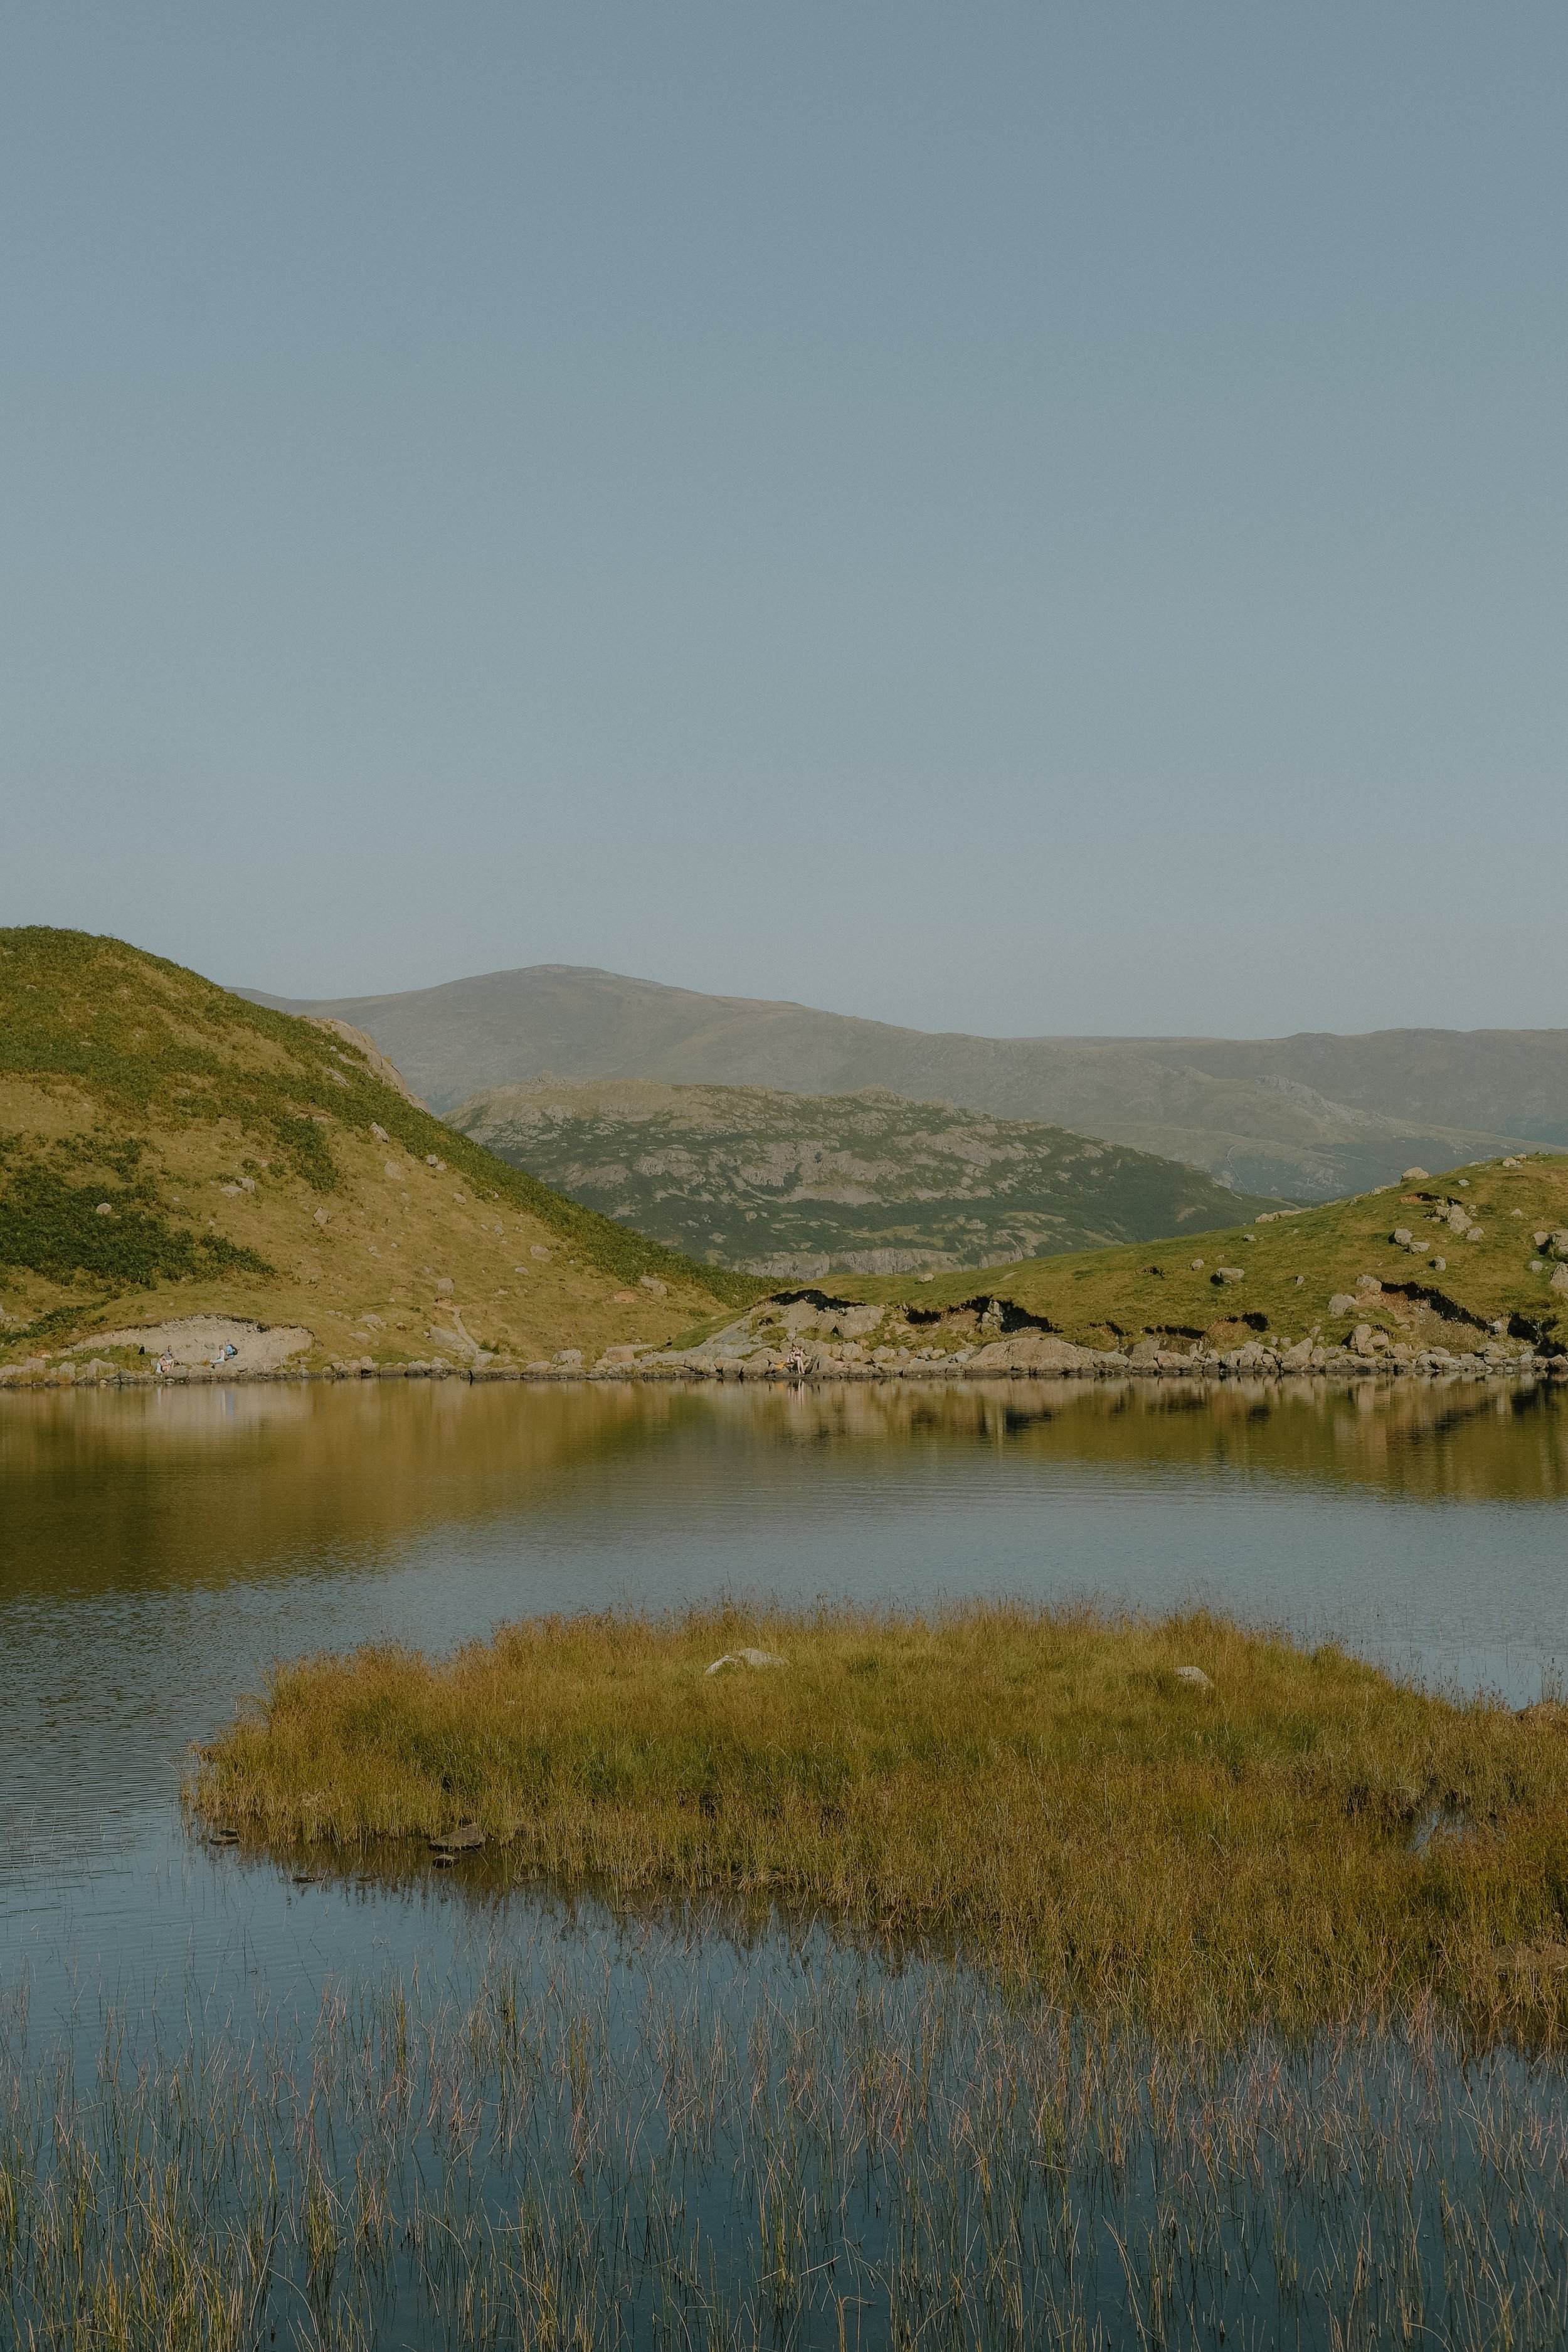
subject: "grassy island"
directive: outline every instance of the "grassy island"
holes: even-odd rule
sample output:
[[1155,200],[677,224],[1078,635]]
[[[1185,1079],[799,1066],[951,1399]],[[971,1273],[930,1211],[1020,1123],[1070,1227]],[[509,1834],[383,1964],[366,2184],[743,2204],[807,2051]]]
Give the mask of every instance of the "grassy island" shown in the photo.
[[[197,1818],[266,1845],[364,1856],[381,1840],[484,1839],[484,1864],[639,1898],[731,1897],[754,1906],[810,1906],[858,1931],[928,1938],[1086,2005],[1152,2022],[1230,2031],[1250,2019],[1299,2027],[1435,1997],[1499,2028],[1512,2020],[1553,2041],[1568,1993],[1568,1709],[1457,1701],[1406,1687],[1333,1646],[1308,1651],[1203,1613],[1152,1623],[994,1602],[920,1618],[837,1609],[755,1618],[721,1608],[663,1622],[612,1615],[521,1622],[440,1662],[385,1646],[291,1663],[200,1759],[187,1795]],[[710,1666],[746,1649],[784,1663]]]

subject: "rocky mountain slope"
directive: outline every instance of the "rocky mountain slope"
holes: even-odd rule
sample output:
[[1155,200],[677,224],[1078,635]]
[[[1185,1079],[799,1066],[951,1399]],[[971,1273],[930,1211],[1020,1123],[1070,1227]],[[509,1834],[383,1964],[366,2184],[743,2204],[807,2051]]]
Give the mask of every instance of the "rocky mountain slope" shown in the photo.
[[1244,1192],[1322,1199],[1392,1180],[1412,1161],[1436,1168],[1540,1144],[1568,1145],[1568,1030],[1495,1032],[1391,1031],[1350,1039],[1310,1034],[1278,1040],[994,1038],[924,1033],[787,1003],[710,996],[593,970],[547,964],[391,995],[318,1003],[256,997],[258,1002],[344,1018],[368,1033],[433,1106],[445,1112],[484,1089],[542,1076],[771,1087],[806,1095],[847,1094],[881,1087],[915,1101],[941,1100],[1006,1119],[1040,1121],[1202,1168]]
[[840,1276],[832,1285],[834,1297],[887,1318],[874,1328],[883,1340],[893,1323],[995,1345],[1012,1337],[1023,1353],[1052,1335],[1071,1346],[1185,1357],[1257,1346],[1307,1365],[1316,1350],[1348,1349],[1365,1356],[1434,1349],[1508,1356],[1524,1348],[1568,1357],[1568,1159],[1535,1154],[1471,1164],[1435,1176],[1413,1168],[1400,1184],[1340,1202],[1262,1214],[1252,1223],[1205,1235],[1199,1247],[1171,1244],[1052,1257],[986,1271],[984,1291],[960,1273],[924,1280]]
[[1194,1168],[1035,1123],[999,1120],[875,1091],[813,1097],[763,1088],[676,1087],[628,1081],[569,1082],[552,1079],[485,1091],[450,1113],[452,1124],[554,1187],[699,1259],[775,1277],[818,1278],[837,1268],[879,1273],[979,1265],[1169,1234],[1194,1234],[1232,1223],[1251,1206]]
[[195,973],[115,940],[58,929],[0,929],[0,1363],[99,1344],[110,1361],[136,1356],[139,1332],[177,1330],[175,1353],[216,1335],[205,1318],[239,1317],[255,1362],[544,1357],[570,1339],[590,1349],[657,1339],[757,1295],[760,1285],[692,1264],[561,1195],[434,1118],[353,1036],[244,1003]]
[[689,1332],[676,1348],[639,1357],[642,1377],[904,1379],[1026,1375],[1361,1372],[1383,1367],[1442,1377],[1527,1369],[1538,1379],[1568,1380],[1568,1160],[1535,1155],[1429,1176],[1413,1168],[1402,1186],[1314,1208],[1262,1213],[1251,1224],[1189,1242],[1052,1257],[984,1272],[891,1278],[837,1276],[822,1285],[781,1289],[742,1314]]

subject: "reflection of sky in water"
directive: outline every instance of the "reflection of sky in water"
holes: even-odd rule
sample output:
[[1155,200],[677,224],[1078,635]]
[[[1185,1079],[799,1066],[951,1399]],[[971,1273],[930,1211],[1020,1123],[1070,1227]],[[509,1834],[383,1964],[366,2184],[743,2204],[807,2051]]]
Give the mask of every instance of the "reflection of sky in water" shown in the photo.
[[1568,1648],[1564,1614],[1568,1400],[1494,1401],[1477,1389],[1254,1410],[1234,1396],[1215,1413],[1021,1383],[978,1399],[857,1391],[779,1394],[470,1389],[260,1389],[153,1396],[5,1400],[0,1420],[5,1535],[0,1576],[6,1779],[0,1876],[0,1967],[23,1957],[58,1988],[68,1954],[83,1984],[201,1959],[215,1982],[255,1961],[314,1980],[346,1936],[356,1951],[388,1938],[404,1953],[445,1937],[446,1904],[283,1887],[268,1874],[218,1868],[184,1846],[172,1806],[184,1749],[220,1722],[275,1656],[383,1638],[443,1649],[509,1615],[626,1602],[661,1608],[722,1591],[918,1602],[974,1591],[1103,1600],[1157,1611],[1200,1601],[1346,1643],[1400,1669],[1531,1699]]

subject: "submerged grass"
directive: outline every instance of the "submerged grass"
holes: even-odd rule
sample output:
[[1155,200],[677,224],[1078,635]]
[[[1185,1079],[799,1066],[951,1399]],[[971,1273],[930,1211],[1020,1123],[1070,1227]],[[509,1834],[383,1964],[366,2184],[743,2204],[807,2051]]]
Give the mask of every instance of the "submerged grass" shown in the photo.
[[[197,1814],[272,1846],[440,1836],[470,1821],[525,1874],[614,1888],[621,1896],[726,1895],[760,1906],[805,1904],[855,1929],[929,1940],[1086,2006],[1155,2027],[1230,2032],[1253,2021],[1301,2029],[1437,1995],[1485,2030],[1559,2041],[1568,1985],[1568,1712],[1447,1698],[1405,1686],[1332,1646],[1308,1651],[1205,1613],[1151,1622],[987,1602],[921,1618],[838,1609],[752,1619],[725,1608],[660,1622],[620,1614],[521,1622],[438,1663],[391,1647],[280,1666],[259,1702],[205,1753],[187,1794]],[[784,1655],[782,1667],[705,1669],[743,1643]]]
[[314,2019],[271,2011],[215,2040],[192,2022],[175,2042],[110,2015],[98,2043],[39,2063],[18,2032],[0,2030],[0,2330],[27,2352],[231,2352],[399,2345],[423,2352],[774,2347],[776,2352],[1118,2352],[1122,2346],[1244,2347],[1560,2347],[1568,2329],[1568,2159],[1560,2070],[1499,2057],[1468,2064],[1428,2011],[1395,2032],[1322,2036],[1294,2051],[1260,2033],[1225,2055],[1083,2029],[1044,2002],[1010,2000],[944,1969],[886,1977],[816,1944],[789,1961],[769,1937],[745,1951],[714,1943],[531,1944],[514,1930],[475,1982],[327,1984]]

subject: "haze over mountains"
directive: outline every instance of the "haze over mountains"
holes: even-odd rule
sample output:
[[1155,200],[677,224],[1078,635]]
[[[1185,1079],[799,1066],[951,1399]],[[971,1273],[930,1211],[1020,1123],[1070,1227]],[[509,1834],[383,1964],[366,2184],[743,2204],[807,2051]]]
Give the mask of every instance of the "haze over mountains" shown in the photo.
[[1240,1191],[1319,1200],[1393,1180],[1412,1161],[1436,1169],[1532,1145],[1568,1146],[1568,1031],[1388,1030],[1350,1038],[1310,1033],[1276,1040],[1068,1037],[994,1038],[913,1030],[787,1003],[710,995],[589,968],[548,964],[458,980],[434,988],[346,999],[298,1001],[240,989],[252,1001],[289,1012],[335,1015],[366,1031],[433,1108],[443,1114],[485,1089],[543,1077],[757,1087],[824,1096],[882,1087],[911,1100],[945,1102],[1002,1118],[1050,1123],[1203,1168]]

